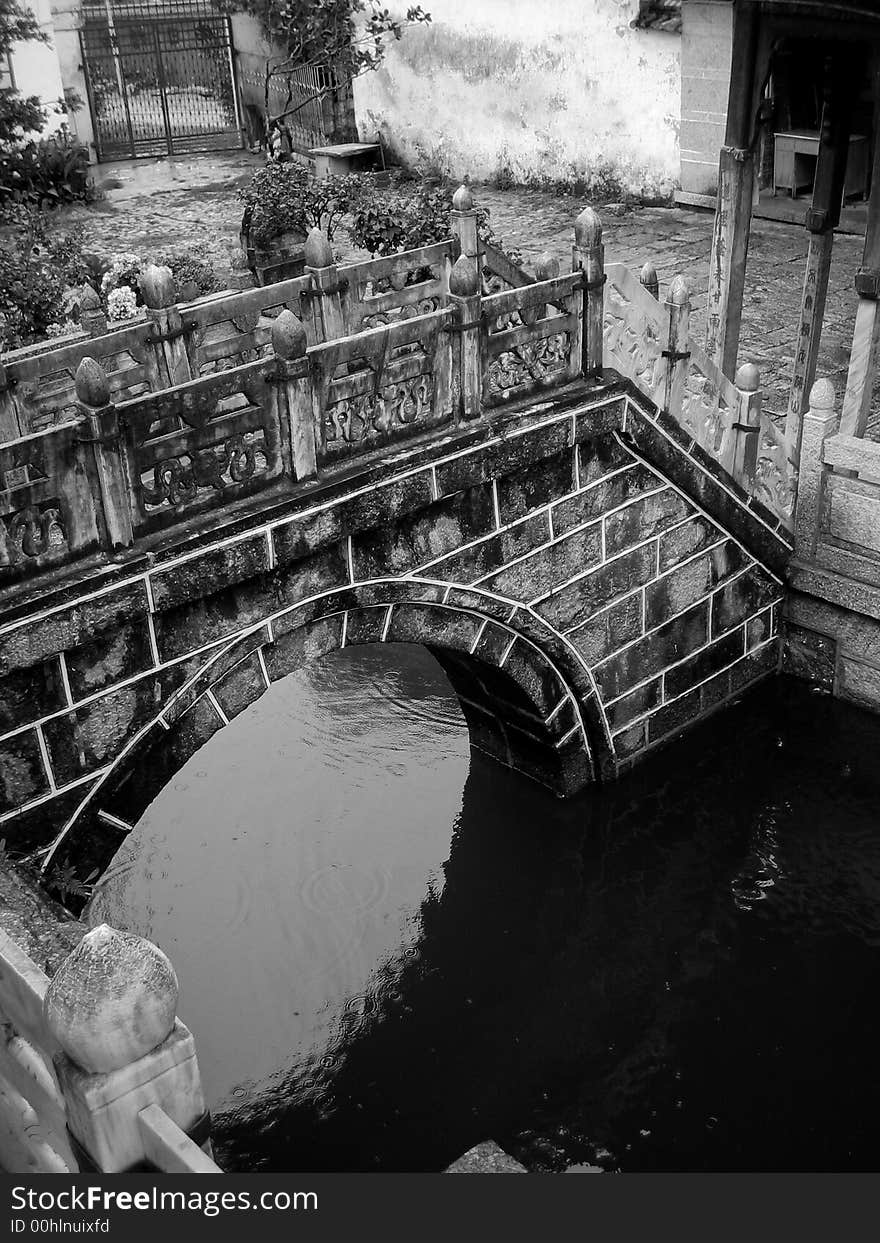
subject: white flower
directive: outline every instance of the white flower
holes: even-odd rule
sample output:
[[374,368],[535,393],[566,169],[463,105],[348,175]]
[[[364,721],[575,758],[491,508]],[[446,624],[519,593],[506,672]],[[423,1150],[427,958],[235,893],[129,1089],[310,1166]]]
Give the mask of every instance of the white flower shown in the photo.
[[114,321],[119,321],[134,318],[137,314],[137,304],[135,292],[129,286],[122,286],[111,291],[108,296],[108,318]]
[[58,337],[64,334],[64,327],[59,323],[54,321],[46,325],[46,336],[50,338]]

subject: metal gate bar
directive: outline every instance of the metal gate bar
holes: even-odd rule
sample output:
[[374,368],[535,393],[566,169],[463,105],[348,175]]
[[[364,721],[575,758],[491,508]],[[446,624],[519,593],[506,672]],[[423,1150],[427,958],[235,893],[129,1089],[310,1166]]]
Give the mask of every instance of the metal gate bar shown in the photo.
[[80,36],[99,159],[181,154],[202,150],[241,147],[243,140],[234,76],[230,20],[204,0],[159,0],[153,3],[87,3]]

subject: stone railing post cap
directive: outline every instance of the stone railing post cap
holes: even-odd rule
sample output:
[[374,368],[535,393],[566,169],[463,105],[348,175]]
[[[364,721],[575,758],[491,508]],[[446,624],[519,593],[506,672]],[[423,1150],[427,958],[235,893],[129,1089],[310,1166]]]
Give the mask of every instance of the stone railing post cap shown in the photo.
[[560,264],[558,259],[549,252],[544,252],[537,261],[535,268],[536,277],[540,280],[546,280],[553,279],[559,275],[560,271]]
[[83,292],[80,301],[80,309],[90,311],[102,309],[100,298],[94,287],[90,283],[86,283],[83,288]]
[[95,1074],[108,1073],[138,1061],[164,1041],[174,1027],[178,996],[178,982],[170,961],[158,947],[143,938],[102,924],[88,932],[64,961],[47,988],[43,1006],[46,1024],[68,1057],[82,1069]]
[[640,282],[644,284],[656,282],[658,279],[658,273],[654,261],[648,260],[643,265],[640,272]]
[[109,383],[105,371],[97,361],[90,356],[84,356],[78,365],[75,376],[75,391],[78,399],[86,405],[97,408],[107,405],[110,401]]
[[176,293],[174,278],[170,267],[149,264],[140,275],[138,284],[147,306],[151,309],[160,309],[174,305]]
[[473,197],[468,186],[462,183],[453,195],[452,202],[453,209],[459,212],[468,212],[472,210],[474,205]]
[[600,218],[592,207],[586,206],[576,218],[574,229],[576,244],[582,248],[588,248],[596,246],[601,242],[603,233]]
[[674,305],[679,306],[683,306],[690,302],[690,286],[688,281],[683,275],[679,274],[674,278],[669,291],[669,302]]
[[271,340],[274,353],[279,357],[285,359],[291,359],[305,356],[307,349],[307,338],[303,324],[290,309],[285,309],[275,318],[271,331]]
[[453,266],[449,278],[449,290],[451,294],[461,297],[473,296],[479,292],[479,279],[475,265],[467,255],[461,254]]
[[758,367],[753,363],[748,362],[741,365],[738,370],[735,377],[735,385],[739,390],[750,393],[759,391],[760,385],[760,373]]
[[832,410],[835,404],[836,395],[834,386],[830,379],[820,378],[814,384],[810,392],[809,405],[810,410]]
[[313,268],[324,268],[333,265],[333,252],[326,234],[319,227],[313,227],[309,233],[304,245],[303,256],[305,266]]

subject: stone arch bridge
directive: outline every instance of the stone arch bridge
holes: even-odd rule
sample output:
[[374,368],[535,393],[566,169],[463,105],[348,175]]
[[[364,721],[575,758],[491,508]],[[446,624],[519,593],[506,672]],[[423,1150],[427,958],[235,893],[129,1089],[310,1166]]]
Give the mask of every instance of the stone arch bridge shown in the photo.
[[[114,404],[96,365],[82,362],[77,379],[81,418],[0,448],[0,464],[29,504],[5,519],[7,583],[0,621],[0,833],[11,852],[85,875],[103,868],[159,790],[199,747],[279,679],[306,661],[350,645],[385,642],[425,644],[437,657],[458,694],[474,746],[563,796],[615,775],[778,668],[783,571],[791,550],[786,527],[665,411],[616,371],[601,368],[603,295],[581,233],[571,274],[481,296],[470,255],[449,264],[437,309],[309,347],[289,310],[275,320],[269,349],[255,361]],[[74,533],[90,521],[98,534],[77,548]]]

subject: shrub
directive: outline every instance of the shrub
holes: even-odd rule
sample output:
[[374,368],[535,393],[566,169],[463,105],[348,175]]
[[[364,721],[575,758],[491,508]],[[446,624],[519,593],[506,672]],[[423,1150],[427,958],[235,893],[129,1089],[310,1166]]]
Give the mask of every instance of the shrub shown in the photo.
[[62,324],[66,318],[63,300],[64,276],[45,245],[41,222],[36,214],[19,212],[15,224],[0,241],[0,350],[10,350],[46,337],[50,325]]
[[190,301],[201,296],[220,291],[226,287],[225,281],[220,278],[210,260],[205,246],[197,246],[185,251],[175,251],[167,253],[155,259],[156,264],[170,269],[175,280],[177,291],[177,296],[180,301]]
[[296,163],[269,163],[255,174],[250,184],[238,192],[244,206],[242,232],[250,244],[266,250],[277,237],[289,232],[305,236],[312,227],[322,227],[331,241],[341,219],[352,206],[361,189],[361,178],[351,175],[315,180],[306,168]]
[[65,125],[52,137],[32,140],[0,150],[0,212],[8,216],[10,204],[24,204],[43,209],[56,207],[76,201],[91,202],[96,197],[94,184],[90,175],[88,148],[74,140]]
[[[386,189],[370,189],[366,178],[361,178],[361,191],[353,210],[349,230],[352,241],[373,255],[386,256],[441,241],[449,237],[453,190],[450,186],[431,188],[419,185],[412,188],[390,187]],[[478,233],[482,240],[490,241],[494,235],[489,220],[488,208],[478,208]]]

